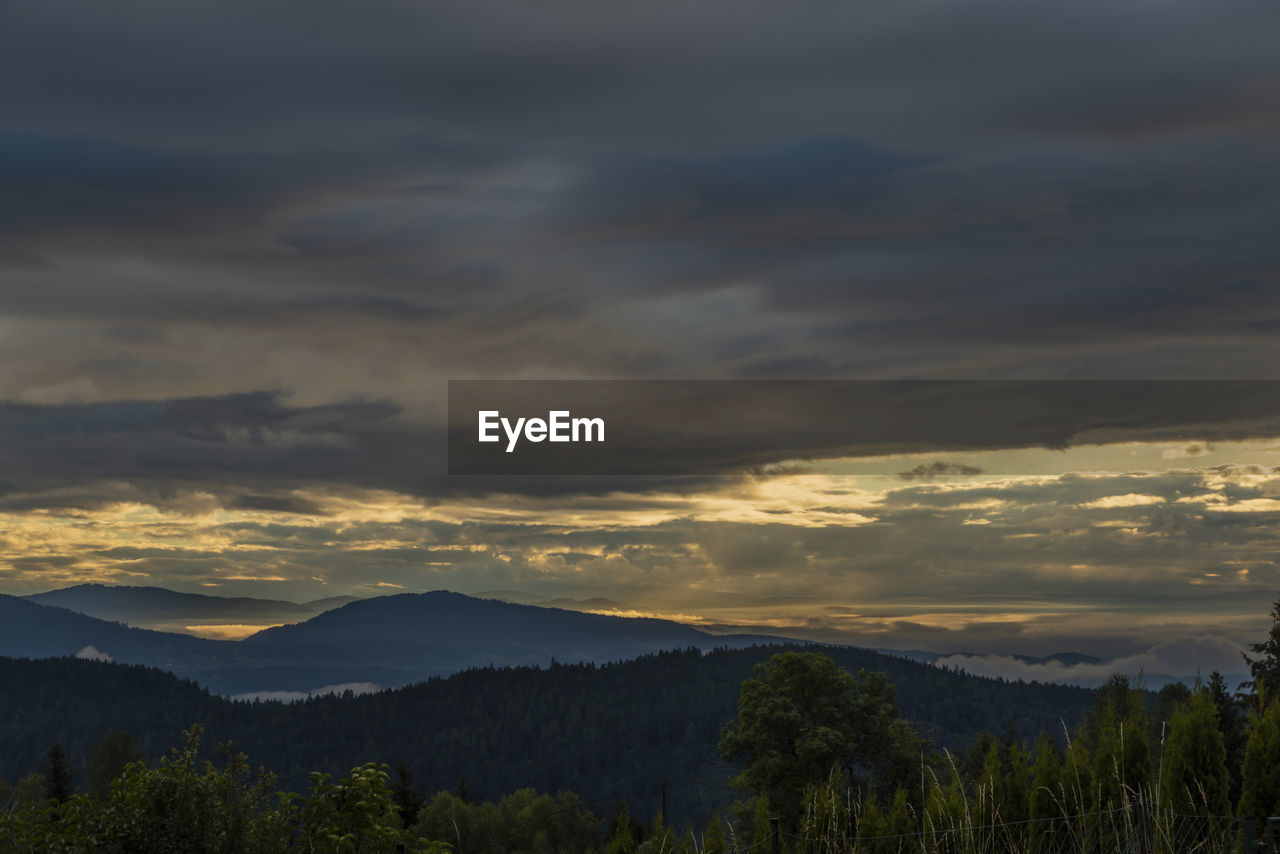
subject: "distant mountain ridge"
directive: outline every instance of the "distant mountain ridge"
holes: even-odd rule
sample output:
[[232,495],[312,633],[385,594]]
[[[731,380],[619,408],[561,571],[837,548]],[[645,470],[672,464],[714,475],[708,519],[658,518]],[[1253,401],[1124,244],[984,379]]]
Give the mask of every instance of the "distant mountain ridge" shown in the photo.
[[332,597],[302,604],[290,601],[176,592],[165,588],[150,586],[120,586],[89,583],[20,597],[40,604],[57,606],[102,619],[137,624],[196,622],[295,622],[308,619],[325,610],[355,601],[358,597]]
[[492,599],[513,604],[532,605],[542,607],[584,611],[616,611],[625,612],[635,610],[629,605],[604,597],[592,597],[585,599],[579,599],[568,597],[546,597],[521,591],[507,590],[494,590],[474,594],[476,598]]
[[552,662],[604,662],[624,660],[667,649],[741,647],[784,640],[766,635],[715,636],[679,623],[654,619],[635,619],[478,599],[446,591],[360,599],[294,624],[267,629],[238,641],[216,640],[136,628],[20,597],[0,595],[0,655],[32,658],[101,653],[118,662],[156,666],[227,695],[276,690],[306,691],[333,684],[370,681],[384,687],[408,684],[478,666],[548,665]]

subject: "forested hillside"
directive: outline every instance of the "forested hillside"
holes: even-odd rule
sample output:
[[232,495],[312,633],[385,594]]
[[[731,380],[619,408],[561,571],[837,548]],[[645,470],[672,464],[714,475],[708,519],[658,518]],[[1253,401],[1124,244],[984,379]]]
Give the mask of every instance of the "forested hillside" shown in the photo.
[[[704,816],[734,798],[726,783],[735,770],[716,757],[721,728],[734,718],[740,686],[756,664],[785,647],[667,652],[609,665],[576,664],[537,668],[477,669],[378,694],[321,697],[294,704],[232,702],[159,670],[72,659],[0,660],[0,777],[11,780],[42,767],[49,744],[62,743],[76,768],[104,733],[128,730],[152,759],[182,740],[181,730],[197,723],[206,728],[206,748],[229,739],[254,762],[281,774],[281,785],[302,790],[309,771],[342,773],[366,761],[407,765],[419,790],[464,789],[470,797],[494,798],[523,787],[573,791],[601,812],[625,796],[637,815],[649,816],[657,807],[665,786],[669,817]],[[1032,740],[1041,729],[1061,735],[1064,723],[1073,730],[1092,698],[1086,689],[979,678],[861,649],[823,647],[843,668],[884,672],[895,686],[903,715],[923,734],[952,749],[969,744],[982,730],[1001,731],[1011,722],[1017,734]]]

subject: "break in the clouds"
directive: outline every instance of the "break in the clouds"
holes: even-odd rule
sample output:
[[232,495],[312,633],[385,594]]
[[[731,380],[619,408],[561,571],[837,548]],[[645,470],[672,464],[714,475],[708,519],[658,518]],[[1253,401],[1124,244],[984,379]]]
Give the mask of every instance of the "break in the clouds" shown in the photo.
[[691,494],[473,497],[431,503],[390,493],[303,494],[321,513],[273,513],[212,507],[186,515],[135,504],[67,516],[7,514],[6,550],[13,555],[4,573],[8,588],[23,592],[87,580],[305,600],[337,590],[376,596],[388,589],[531,590],[543,596],[606,596],[630,612],[669,616],[720,629],[749,627],[822,640],[980,654],[1077,652],[1134,658],[1153,646],[1191,635],[1213,638],[1217,649],[1237,649],[1265,632],[1268,600],[1280,584],[1280,561],[1272,533],[1280,504],[1280,477],[1267,471],[1210,468],[1169,473],[978,478],[927,482],[806,475],[737,482]]
[[[998,0],[796,5],[767,2],[522,5],[496,2],[48,3],[0,0],[0,541],[0,589],[28,591],[91,578],[193,589],[371,592],[380,584],[610,596],[633,607],[723,622],[784,623],[834,635],[987,652],[1106,636],[1118,612],[1145,643],[1247,619],[1274,590],[1275,461],[1227,476],[1212,447],[1265,432],[1152,435],[1184,473],[1136,483],[1062,475],[984,481],[1000,460],[943,455],[905,461],[888,486],[703,480],[451,483],[441,476],[447,378],[1275,378],[1279,324],[1280,60],[1273,44],[1280,11],[1263,1],[1035,5]],[[786,448],[813,459],[841,446]]]

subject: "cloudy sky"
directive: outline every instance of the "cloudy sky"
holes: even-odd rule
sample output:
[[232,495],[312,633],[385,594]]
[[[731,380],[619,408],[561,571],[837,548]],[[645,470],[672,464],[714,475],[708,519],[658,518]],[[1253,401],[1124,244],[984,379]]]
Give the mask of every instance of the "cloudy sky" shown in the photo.
[[[1280,12],[1269,0],[1025,3],[1010,0],[591,4],[377,0],[0,3],[0,592],[27,593],[86,580],[293,599],[441,588],[614,598],[637,610],[713,624],[752,622],[890,646],[956,651],[1170,656],[1225,667],[1263,629],[1280,585],[1280,440],[1146,442],[1020,458],[1023,474],[900,478],[830,472],[793,477],[494,482],[445,476],[443,430],[448,379],[1280,379],[1280,54],[1274,50]],[[1000,458],[945,457],[945,464],[1012,472]]]

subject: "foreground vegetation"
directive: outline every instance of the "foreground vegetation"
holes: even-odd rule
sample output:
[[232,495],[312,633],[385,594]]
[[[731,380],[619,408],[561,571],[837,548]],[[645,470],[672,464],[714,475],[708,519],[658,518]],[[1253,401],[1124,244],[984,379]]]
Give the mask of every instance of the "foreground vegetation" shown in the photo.
[[131,733],[144,755],[154,760],[184,741],[182,732],[197,723],[206,731],[203,758],[215,758],[212,747],[226,741],[277,775],[280,787],[302,793],[315,770],[339,776],[368,761],[406,767],[422,791],[457,790],[462,779],[469,799],[494,801],[519,788],[575,792],[601,814],[609,815],[621,797],[646,820],[662,809],[669,821],[703,823],[714,811],[726,812],[738,794],[727,785],[736,768],[719,761],[716,750],[722,727],[735,717],[738,692],[755,665],[779,651],[823,650],[844,669],[881,672],[896,686],[903,714],[922,734],[953,750],[969,743],[984,730],[998,730],[1015,709],[1019,738],[1034,739],[1040,729],[1058,729],[1063,718],[1074,728],[1092,701],[1091,692],[1081,688],[980,678],[866,650],[794,645],[716,651],[678,650],[609,665],[558,664],[545,668],[486,668],[399,689],[360,696],[324,696],[293,704],[232,702],[156,669],[75,659],[0,660],[0,779],[14,780],[45,765],[48,746],[60,743],[77,773],[85,767],[97,742],[113,730]]
[[57,744],[48,751],[44,770],[0,786],[0,850],[19,852],[212,852],[295,852],[511,854],[723,854],[774,849],[792,854],[901,854],[1080,854],[1091,851],[1133,851],[1164,854],[1239,851],[1249,827],[1237,819],[1280,814],[1280,690],[1280,622],[1280,602],[1271,636],[1256,647],[1250,691],[1232,696],[1218,673],[1193,689],[1174,683],[1152,696],[1117,675],[1097,691],[1077,728],[1025,739],[1015,727],[983,732],[962,752],[944,751],[900,716],[895,688],[881,673],[851,672],[823,653],[788,649],[758,664],[738,694],[736,718],[720,732],[719,755],[741,770],[732,782],[743,795],[726,814],[670,825],[661,809],[637,816],[624,798],[604,809],[565,791],[554,797],[526,788],[492,801],[476,801],[464,781],[428,799],[414,787],[412,770],[368,761],[338,779],[313,772],[304,793],[279,792],[276,777],[225,746],[217,763],[200,757],[201,728],[188,729],[184,745],[150,767],[130,735],[119,731],[102,738],[89,756],[79,793],[65,752]]

